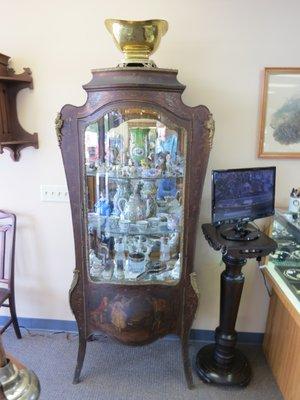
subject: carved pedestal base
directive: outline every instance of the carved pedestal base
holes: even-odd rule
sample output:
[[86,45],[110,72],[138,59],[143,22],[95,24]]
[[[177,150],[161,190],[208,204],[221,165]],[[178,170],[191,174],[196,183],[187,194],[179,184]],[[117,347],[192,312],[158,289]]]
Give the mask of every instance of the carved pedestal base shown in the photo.
[[222,385],[233,386],[246,386],[250,382],[251,376],[251,369],[247,359],[238,349],[234,349],[234,359],[231,365],[222,368],[215,360],[214,356],[215,350],[215,345],[211,344],[203,347],[198,353],[196,364],[196,371],[198,375],[204,382]]

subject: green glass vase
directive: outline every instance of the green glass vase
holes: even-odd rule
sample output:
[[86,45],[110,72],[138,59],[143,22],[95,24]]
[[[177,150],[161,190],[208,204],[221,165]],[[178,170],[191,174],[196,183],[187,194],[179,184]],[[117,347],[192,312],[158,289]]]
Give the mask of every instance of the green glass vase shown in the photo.
[[148,155],[148,146],[149,148],[148,134],[150,130],[149,128],[144,128],[138,127],[140,128],[130,128],[129,133],[130,131],[130,156],[132,160],[135,165],[141,165],[141,161],[146,159]]

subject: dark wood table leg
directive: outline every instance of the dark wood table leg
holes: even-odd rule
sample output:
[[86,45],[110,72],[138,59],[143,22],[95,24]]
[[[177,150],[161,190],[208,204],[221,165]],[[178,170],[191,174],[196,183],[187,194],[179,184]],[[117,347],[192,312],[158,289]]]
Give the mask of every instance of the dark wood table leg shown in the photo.
[[247,260],[242,258],[236,258],[226,255],[222,257],[227,268],[221,274],[220,324],[215,331],[215,344],[208,345],[201,348],[197,355],[196,364],[196,371],[199,376],[204,382],[232,386],[236,385],[241,386],[245,386],[250,382],[251,376],[251,369],[248,360],[240,351],[235,348],[237,339],[237,334],[235,330],[235,326],[244,282],[244,276],[241,271],[242,267],[246,264]]

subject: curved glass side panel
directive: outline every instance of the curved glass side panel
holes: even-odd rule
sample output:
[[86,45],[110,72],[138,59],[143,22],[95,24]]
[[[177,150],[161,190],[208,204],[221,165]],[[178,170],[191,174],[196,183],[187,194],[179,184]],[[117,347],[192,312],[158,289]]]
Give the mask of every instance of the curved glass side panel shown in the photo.
[[155,283],[176,284],[180,279],[182,266],[181,262],[183,222],[186,133],[184,129],[171,123],[165,116],[149,109],[131,108],[111,111],[87,127],[85,133],[85,184],[88,234],[88,273],[91,280],[97,282],[126,283]]

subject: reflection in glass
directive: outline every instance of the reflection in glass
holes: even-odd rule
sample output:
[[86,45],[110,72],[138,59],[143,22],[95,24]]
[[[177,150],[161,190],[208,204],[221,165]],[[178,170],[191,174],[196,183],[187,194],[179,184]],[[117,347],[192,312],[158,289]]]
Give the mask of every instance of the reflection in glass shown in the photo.
[[144,282],[162,282],[173,284],[179,281],[181,274],[181,236],[183,224],[183,190],[185,167],[185,145],[186,135],[184,129],[175,125],[154,111],[131,108],[111,111],[85,129],[86,202],[88,214],[89,260],[88,267],[90,279],[98,282],[133,283]]

